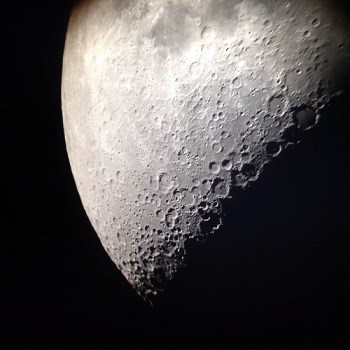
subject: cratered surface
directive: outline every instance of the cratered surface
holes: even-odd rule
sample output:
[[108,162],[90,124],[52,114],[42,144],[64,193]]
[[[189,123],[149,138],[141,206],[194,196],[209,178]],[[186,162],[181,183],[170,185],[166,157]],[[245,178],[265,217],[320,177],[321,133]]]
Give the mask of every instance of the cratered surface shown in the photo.
[[317,124],[323,107],[342,89],[342,70],[349,57],[348,32],[345,24],[326,2],[237,0],[169,1],[161,0],[149,1],[91,0],[80,2],[73,11],[67,33],[63,65],[62,90],[62,106],[66,143],[72,171],[86,212],[104,247],[113,261],[136,290],[147,298],[161,290],[164,279],[170,279],[183,264],[186,253],[186,241],[201,238],[222,226],[222,201],[234,196],[234,186],[245,186],[258,178],[264,166],[290,144],[298,142],[302,133]]

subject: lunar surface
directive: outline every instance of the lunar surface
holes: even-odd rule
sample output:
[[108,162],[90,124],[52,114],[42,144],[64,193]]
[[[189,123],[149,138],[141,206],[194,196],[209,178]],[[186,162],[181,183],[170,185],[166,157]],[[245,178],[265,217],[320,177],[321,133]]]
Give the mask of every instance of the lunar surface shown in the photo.
[[343,39],[350,37],[347,25],[329,2],[300,1],[224,0],[152,0],[91,0],[78,3],[72,13],[67,33],[63,64],[62,89],[62,107],[66,144],[72,170],[84,208],[105,249],[113,261],[137,292],[145,298],[149,298],[161,291],[164,280],[171,279],[186,261],[186,241],[200,239],[220,229],[223,221],[222,204],[226,199],[234,200],[234,186],[245,187],[258,178],[265,165],[290,145],[299,141],[303,133],[317,124],[324,108],[343,87],[343,68],[349,65],[349,43]]

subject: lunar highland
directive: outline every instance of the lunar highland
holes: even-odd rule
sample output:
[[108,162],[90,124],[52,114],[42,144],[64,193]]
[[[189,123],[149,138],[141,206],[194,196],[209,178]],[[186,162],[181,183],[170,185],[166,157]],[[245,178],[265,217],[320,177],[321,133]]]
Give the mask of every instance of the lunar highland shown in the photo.
[[258,178],[265,165],[279,155],[288,146],[299,141],[303,132],[317,125],[323,108],[342,90],[344,82],[343,71],[349,64],[349,32],[347,24],[329,2],[323,1],[186,0],[168,1],[89,0],[78,3],[72,13],[67,33],[63,64],[62,87],[62,106],[66,145],[72,170],[84,208],[105,249],[116,265],[139,294],[147,299],[161,291],[164,280],[172,278],[185,262],[187,241],[201,238],[220,229],[223,219],[222,200],[234,199],[234,186],[244,187]]

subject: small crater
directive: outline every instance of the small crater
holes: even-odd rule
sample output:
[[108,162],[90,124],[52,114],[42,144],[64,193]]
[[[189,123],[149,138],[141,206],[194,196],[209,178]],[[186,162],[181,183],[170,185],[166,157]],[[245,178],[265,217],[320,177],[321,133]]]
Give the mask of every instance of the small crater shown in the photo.
[[218,174],[220,171],[220,166],[219,164],[215,162],[211,162],[209,165],[209,169],[211,173],[216,174]]
[[299,108],[296,112],[295,111],[294,118],[296,123],[298,127],[304,130],[310,129],[312,127],[316,124],[317,120],[316,112],[313,108],[306,106]]
[[223,198],[227,196],[229,192],[229,187],[226,181],[220,178],[216,178],[213,182],[212,187],[214,195],[218,196],[219,198]]
[[282,136],[282,140],[283,140],[288,143],[296,143],[300,141],[301,139],[301,131],[296,125],[292,125],[283,132]]
[[212,27],[208,26],[204,27],[201,33],[201,39],[207,42],[212,42],[215,38],[215,32]]
[[281,149],[281,145],[276,142],[268,142],[266,146],[266,151],[268,155],[272,156],[276,156],[280,153]]
[[247,163],[242,166],[241,172],[244,176],[249,178],[250,177],[254,177],[256,174],[256,168],[253,164]]
[[280,95],[274,95],[276,96],[272,96],[268,102],[269,113],[272,115],[278,116],[282,116],[285,112],[287,104],[287,102],[284,96]]

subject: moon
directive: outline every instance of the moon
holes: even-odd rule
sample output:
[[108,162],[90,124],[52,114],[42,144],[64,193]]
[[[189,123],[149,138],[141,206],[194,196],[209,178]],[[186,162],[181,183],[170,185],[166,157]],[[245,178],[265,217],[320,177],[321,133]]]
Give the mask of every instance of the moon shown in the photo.
[[302,134],[317,125],[323,109],[345,86],[343,67],[349,67],[349,43],[343,39],[350,36],[346,22],[328,1],[310,1],[206,0],[150,1],[128,0],[90,0],[78,2],[71,15],[67,32],[63,61],[62,86],[62,110],[66,145],[73,175],[85,210],[107,253],[136,291],[147,300],[161,291],[163,282],[173,277],[186,261],[186,241],[201,239],[221,228],[223,216],[222,207],[223,200],[234,200],[235,186],[245,187],[257,180],[265,165],[291,145],[300,141]]

